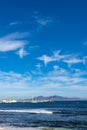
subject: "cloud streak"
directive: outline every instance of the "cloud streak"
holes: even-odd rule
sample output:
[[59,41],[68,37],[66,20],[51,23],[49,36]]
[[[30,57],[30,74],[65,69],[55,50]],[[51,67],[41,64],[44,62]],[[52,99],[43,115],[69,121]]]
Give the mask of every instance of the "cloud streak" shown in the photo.
[[53,55],[49,56],[45,54],[39,57],[37,57],[38,60],[43,61],[43,62],[45,65],[45,67],[48,63],[53,62],[60,62],[65,63],[70,67],[75,64],[81,64],[79,63],[86,64],[87,62],[87,56],[83,56],[81,59],[78,55],[78,58],[77,55],[73,54],[61,54],[61,50],[57,50],[59,51],[55,51],[54,50]]
[[17,22],[12,22],[7,25],[12,26],[20,24],[22,22],[15,21]]
[[83,59],[75,58],[76,57],[68,59],[63,60],[63,62],[67,63],[69,66],[69,67],[74,64],[76,64],[83,63]]
[[55,51],[54,50],[53,55],[49,56],[45,54],[46,55],[41,55],[43,56],[36,58],[39,60],[43,61],[45,65],[46,65],[51,62],[61,61],[71,56],[69,55],[71,54],[67,55],[62,55],[60,54],[61,50],[57,50],[59,51]]
[[[3,37],[0,38],[0,52],[6,52],[13,51],[17,51],[17,54],[21,57],[19,58],[23,58],[23,56],[26,56],[28,54],[27,51],[26,52],[23,48],[28,44],[27,40],[25,40],[27,36],[28,38],[29,33],[24,32],[26,33],[21,33],[15,32],[17,33],[12,33]],[[19,51],[16,50],[20,49],[19,50]]]

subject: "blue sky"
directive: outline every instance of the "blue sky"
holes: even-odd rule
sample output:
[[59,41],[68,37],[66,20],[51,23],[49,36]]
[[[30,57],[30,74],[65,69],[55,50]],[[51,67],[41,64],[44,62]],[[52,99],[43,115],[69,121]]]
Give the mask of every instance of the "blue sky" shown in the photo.
[[47,96],[54,95],[58,95],[70,97],[78,97],[87,98],[87,1],[85,0],[44,0],[4,0],[0,2],[0,98],[28,98],[40,95]]

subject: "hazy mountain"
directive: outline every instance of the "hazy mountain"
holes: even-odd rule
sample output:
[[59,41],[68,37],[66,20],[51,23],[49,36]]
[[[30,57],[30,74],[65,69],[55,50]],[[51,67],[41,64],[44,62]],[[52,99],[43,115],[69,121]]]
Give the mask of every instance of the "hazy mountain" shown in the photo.
[[84,100],[82,98],[74,97],[72,98],[60,96],[55,95],[53,96],[47,96],[49,97],[40,96],[32,98],[34,100],[49,100],[53,101],[64,100]]

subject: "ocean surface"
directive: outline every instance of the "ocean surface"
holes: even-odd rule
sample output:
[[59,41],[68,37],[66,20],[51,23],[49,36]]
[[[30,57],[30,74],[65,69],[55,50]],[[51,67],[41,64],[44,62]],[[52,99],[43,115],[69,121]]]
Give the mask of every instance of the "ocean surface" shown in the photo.
[[[49,128],[49,130],[52,130],[56,128],[60,128],[62,130],[61,128],[66,128],[72,130],[87,130],[87,101],[57,101],[57,102],[33,103],[0,103],[0,127],[7,126],[5,127],[9,127],[26,128],[38,128],[42,127],[45,128]],[[48,129],[43,129],[46,130]]]

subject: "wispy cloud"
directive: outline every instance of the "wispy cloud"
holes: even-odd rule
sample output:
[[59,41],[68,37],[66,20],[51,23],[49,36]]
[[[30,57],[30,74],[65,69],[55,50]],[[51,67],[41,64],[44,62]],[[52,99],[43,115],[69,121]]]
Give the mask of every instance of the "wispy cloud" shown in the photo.
[[24,39],[29,36],[29,33],[27,32],[20,32],[22,33],[18,32],[14,32],[14,33],[9,34],[5,36],[4,36],[1,38],[0,39],[5,40],[20,40]]
[[36,73],[32,73],[30,72],[22,74],[13,72],[5,72],[1,71],[0,74],[0,88],[7,89],[9,88],[13,90],[16,89],[16,93],[18,89],[19,90],[21,91],[21,89],[24,90],[26,96],[28,96],[30,92],[30,96],[32,95],[31,93],[35,93],[35,91],[38,96],[40,92],[42,96],[43,94],[43,92],[47,92],[49,91],[53,93],[58,94],[59,91],[62,90],[63,90],[63,92],[67,90],[68,92],[72,90],[74,91],[83,90],[83,91],[87,90],[87,85],[86,87],[87,81],[87,77],[86,79],[87,72],[79,70],[78,69],[78,73],[77,70],[73,71],[73,70],[70,71],[63,68],[62,68],[55,66],[53,70],[49,70],[51,71],[44,73],[45,72],[41,72],[40,64],[37,64],[36,67]]
[[5,88],[19,88],[23,87],[24,88],[28,86],[29,84],[27,86],[27,83],[31,80],[32,76],[28,73],[20,74],[21,73],[10,72],[6,72],[0,71],[0,88],[4,87]]
[[74,85],[72,86],[78,86],[79,89],[79,86],[83,85],[83,88],[85,84],[86,86],[87,79],[85,77],[87,74],[87,72],[84,72],[84,74],[81,70],[77,75],[77,72],[69,71],[62,68],[59,68],[59,69],[48,72],[44,77],[40,77],[39,80],[40,82],[41,80],[43,84],[44,82],[44,87],[46,84],[46,87],[48,83],[50,88],[51,83],[52,84],[54,84],[54,86],[52,86],[54,89],[56,83],[56,87],[59,88],[59,87],[62,88],[66,89],[66,86],[69,90],[70,86]]
[[19,50],[18,50],[16,54],[18,54],[20,58],[22,58],[27,55],[29,55],[29,53],[25,50],[22,48]]
[[43,26],[45,26],[53,22],[53,20],[51,18],[47,17],[48,18],[43,18],[35,17],[36,22],[40,25]]
[[21,22],[15,21],[16,22],[12,22],[7,25],[11,26],[14,26],[20,24],[21,24]]
[[52,57],[45,55],[42,56],[37,58],[39,60],[43,61],[46,66],[49,62],[55,61],[54,60]]
[[35,12],[33,16],[34,22],[36,23],[37,27],[37,31],[41,29],[41,28],[52,24],[54,21],[53,17],[47,17],[39,14],[39,12]]
[[40,70],[42,65],[39,63],[37,65],[36,63],[36,67],[39,71]]
[[22,48],[27,45],[27,41],[25,40],[26,38],[29,34],[25,32],[26,33],[22,33],[16,32],[17,33],[12,33],[0,38],[0,52],[4,52],[15,51],[19,49],[20,49],[19,53],[20,58],[21,58],[25,55],[28,53],[22,49],[20,48]]
[[83,63],[83,59],[75,58],[72,58],[68,59],[64,59],[63,62],[67,63],[69,67],[74,64],[76,64]]
[[61,50],[57,50],[59,51],[55,51],[52,53],[54,54],[50,56],[46,55],[41,55],[43,56],[36,58],[39,60],[43,61],[45,65],[46,65],[51,62],[59,61],[64,59],[70,57],[70,55],[62,55],[60,54]]
[[64,54],[60,51],[62,50],[57,50],[59,51],[54,51],[52,55],[50,55],[50,56],[45,54],[39,57],[37,57],[38,60],[43,61],[45,65],[46,65],[51,62],[60,62],[65,63],[70,67],[75,64],[80,64],[81,63],[85,65],[86,65],[87,61],[87,56],[82,56],[84,57],[74,54]]

